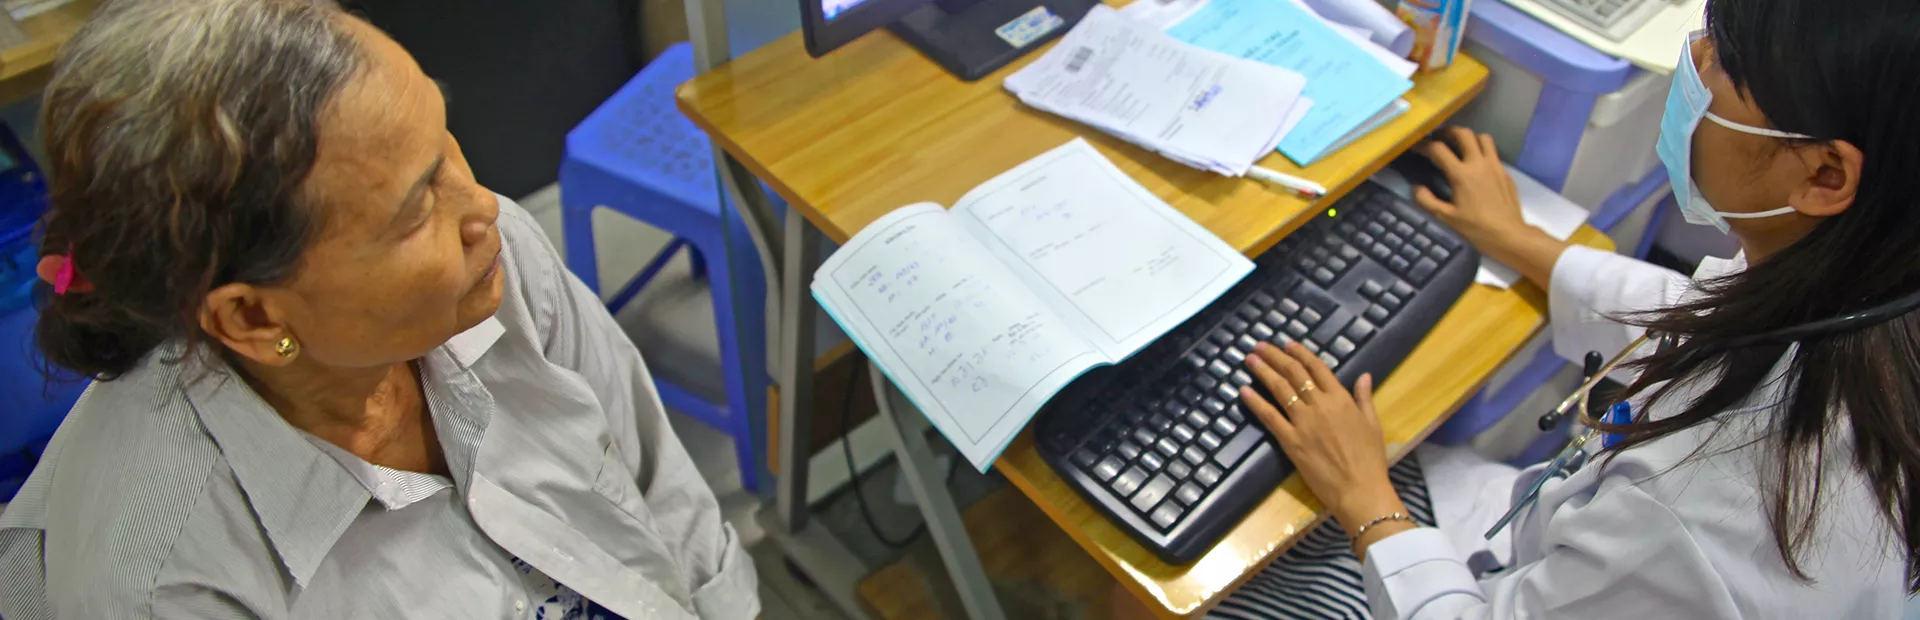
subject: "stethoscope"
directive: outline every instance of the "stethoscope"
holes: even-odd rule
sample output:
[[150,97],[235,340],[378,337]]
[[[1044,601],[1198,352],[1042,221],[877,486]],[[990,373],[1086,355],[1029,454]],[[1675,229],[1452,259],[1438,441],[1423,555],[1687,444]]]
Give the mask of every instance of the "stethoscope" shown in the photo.
[[[1647,333],[1637,338],[1620,352],[1603,364],[1599,352],[1589,352],[1585,359],[1582,385],[1538,420],[1541,431],[1552,431],[1570,413],[1577,411],[1585,429],[1552,459],[1529,486],[1527,490],[1484,536],[1490,541],[1525,509],[1536,503],[1547,480],[1571,476],[1595,453],[1588,450],[1596,439],[1601,440],[1601,450],[1613,447],[1622,437],[1594,429],[1590,399],[1591,391],[1615,369],[1650,341],[1655,342],[1655,353],[1666,353],[1681,342],[1676,335]],[[1709,351],[1696,351],[1694,356],[1770,343],[1791,343],[1814,336],[1838,333],[1867,327],[1899,317],[1920,308],[1920,290],[1885,303],[1855,312],[1733,339]],[[1600,420],[1608,424],[1626,424],[1632,421],[1632,407],[1623,399],[1607,407]]]

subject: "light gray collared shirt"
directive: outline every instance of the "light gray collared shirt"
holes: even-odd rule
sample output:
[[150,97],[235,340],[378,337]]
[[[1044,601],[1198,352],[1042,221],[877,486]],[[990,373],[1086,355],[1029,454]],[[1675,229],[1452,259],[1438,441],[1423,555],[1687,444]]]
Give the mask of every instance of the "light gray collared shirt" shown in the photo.
[[93,385],[72,411],[27,483],[0,519],[0,615],[10,620],[164,618],[526,618],[537,604],[513,561],[515,557],[595,603],[628,618],[753,618],[759,610],[754,569],[667,421],[645,363],[594,294],[563,268],[557,253],[524,209],[500,198],[505,294],[496,316],[451,340],[419,361],[427,402],[452,478],[388,471],[316,445],[280,417],[215,357],[203,354],[172,364],[182,348],[170,346],[121,379]]

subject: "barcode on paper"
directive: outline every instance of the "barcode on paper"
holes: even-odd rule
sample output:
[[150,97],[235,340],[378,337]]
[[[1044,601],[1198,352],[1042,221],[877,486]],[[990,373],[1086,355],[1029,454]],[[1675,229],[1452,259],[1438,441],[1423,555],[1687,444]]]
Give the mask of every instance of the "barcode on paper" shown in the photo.
[[1091,58],[1093,54],[1093,49],[1086,47],[1081,47],[1073,51],[1066,66],[1066,71],[1070,73],[1077,73]]

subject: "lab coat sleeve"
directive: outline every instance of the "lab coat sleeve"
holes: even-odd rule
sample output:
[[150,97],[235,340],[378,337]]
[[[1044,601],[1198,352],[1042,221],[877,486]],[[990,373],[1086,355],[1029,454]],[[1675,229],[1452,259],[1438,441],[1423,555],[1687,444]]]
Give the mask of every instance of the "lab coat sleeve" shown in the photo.
[[1639,489],[1623,482],[1605,484],[1589,503],[1566,503],[1546,523],[1538,558],[1475,582],[1465,566],[1455,561],[1451,547],[1437,530],[1421,528],[1383,539],[1368,547],[1362,580],[1375,618],[1414,620],[1565,618],[1644,620],[1650,618],[1732,619],[1739,615],[1727,585],[1683,522],[1666,506]]
[[[1677,272],[1642,261],[1596,249],[1575,245],[1564,251],[1556,261],[1551,277],[1549,300],[1552,337],[1556,354],[1573,363],[1581,363],[1588,352],[1597,351],[1609,359],[1623,350],[1644,332],[1642,328],[1621,323],[1616,317],[1674,305],[1691,286],[1691,279]],[[1630,381],[1632,375],[1617,372],[1613,375],[1616,380]]]
[[699,617],[749,618],[758,615],[757,578],[732,526],[727,523],[715,498],[670,425],[648,369],[636,347],[593,292],[564,266],[561,257],[529,213],[502,196],[498,224],[523,276],[521,282],[547,361],[579,374],[594,393],[608,417],[609,432],[642,492],[655,523],[683,571],[688,575]]

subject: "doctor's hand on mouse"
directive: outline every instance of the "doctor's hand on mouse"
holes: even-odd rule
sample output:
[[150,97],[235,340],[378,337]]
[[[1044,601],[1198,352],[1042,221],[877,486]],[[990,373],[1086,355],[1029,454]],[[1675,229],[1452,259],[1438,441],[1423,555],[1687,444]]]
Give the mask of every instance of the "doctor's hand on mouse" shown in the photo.
[[1554,262],[1568,244],[1524,222],[1517,187],[1500,159],[1492,136],[1455,126],[1436,133],[1440,138],[1416,147],[1448,178],[1452,192],[1451,201],[1443,200],[1426,187],[1416,187],[1413,196],[1416,202],[1463,236],[1482,253],[1516,270],[1528,279],[1543,287],[1548,286]]
[[1372,375],[1363,375],[1350,393],[1319,358],[1298,343],[1286,343],[1285,349],[1261,342],[1246,362],[1248,369],[1279,403],[1270,402],[1248,386],[1241,388],[1241,399],[1259,420],[1269,429],[1312,490],[1330,510],[1349,536],[1368,524],[1365,534],[1352,541],[1356,554],[1363,558],[1367,544],[1415,527],[1390,480],[1382,430],[1372,402]]

